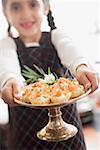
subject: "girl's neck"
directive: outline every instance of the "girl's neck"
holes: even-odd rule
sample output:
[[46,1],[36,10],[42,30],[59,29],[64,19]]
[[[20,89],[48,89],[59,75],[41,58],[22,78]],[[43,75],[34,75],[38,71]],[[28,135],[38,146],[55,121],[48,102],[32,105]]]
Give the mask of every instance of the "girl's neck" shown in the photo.
[[25,43],[30,43],[34,42],[39,43],[40,39],[41,39],[42,33],[41,32],[37,34],[36,35],[27,37],[23,36],[20,36],[21,40]]

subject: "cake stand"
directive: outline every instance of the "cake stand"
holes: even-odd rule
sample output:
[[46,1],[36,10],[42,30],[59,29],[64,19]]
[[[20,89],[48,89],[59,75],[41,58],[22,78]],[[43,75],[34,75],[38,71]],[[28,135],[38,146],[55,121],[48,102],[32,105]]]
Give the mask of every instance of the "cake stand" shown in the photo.
[[37,136],[39,139],[51,142],[55,142],[62,141],[66,140],[76,135],[78,131],[78,130],[74,125],[70,124],[69,124],[62,119],[62,113],[60,109],[60,108],[74,103],[78,100],[79,100],[88,95],[91,91],[90,88],[86,93],[78,97],[67,101],[67,99],[65,103],[55,104],[43,105],[45,104],[41,105],[38,105],[28,104],[18,100],[14,99],[15,102],[23,106],[30,107],[36,109],[48,109],[48,115],[49,119],[48,123],[44,128],[37,132]]

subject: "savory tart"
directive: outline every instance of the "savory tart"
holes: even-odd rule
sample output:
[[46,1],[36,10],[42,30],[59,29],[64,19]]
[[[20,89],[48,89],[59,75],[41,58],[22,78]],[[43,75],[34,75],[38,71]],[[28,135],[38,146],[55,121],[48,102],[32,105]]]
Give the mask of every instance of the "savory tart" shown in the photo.
[[25,87],[23,90],[21,98],[22,101],[27,103],[36,104],[49,104],[50,102],[50,95],[49,94],[50,90],[48,85],[40,82],[35,82],[37,83],[34,83]]
[[71,100],[73,98],[75,98],[85,93],[84,87],[77,82],[79,81],[74,80],[70,80],[62,77],[58,79],[57,83],[60,89],[61,89],[66,92],[71,92],[71,98],[70,96]]
[[59,78],[56,83],[55,83],[51,85],[44,83],[40,82],[40,81],[26,86],[23,90],[22,95],[20,100],[24,102],[38,105],[47,104],[49,104],[54,103],[52,104],[59,103],[64,103],[73,98],[75,98],[81,95],[85,92],[84,89],[85,88],[76,81],[74,81],[64,78]]
[[26,103],[29,103],[37,105],[43,105],[59,103],[64,103],[71,99],[75,98],[85,93],[84,87],[77,82],[79,81],[74,80],[66,79],[68,78],[61,77],[58,79],[56,79],[54,75],[52,73],[51,74],[49,69],[49,74],[45,74],[43,70],[42,69],[35,66],[35,67],[40,74],[42,74],[43,77],[42,78],[35,72],[29,68],[28,67],[24,67],[27,69],[24,71],[24,76],[28,77],[32,77],[27,81],[31,81],[35,82],[24,87],[24,90],[23,88],[20,100]]

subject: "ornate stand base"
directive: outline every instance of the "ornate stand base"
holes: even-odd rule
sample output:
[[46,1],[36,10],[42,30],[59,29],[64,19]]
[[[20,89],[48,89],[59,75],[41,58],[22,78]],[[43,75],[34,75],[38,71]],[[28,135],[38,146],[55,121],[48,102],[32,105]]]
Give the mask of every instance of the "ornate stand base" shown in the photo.
[[53,142],[61,141],[66,140],[74,136],[77,132],[77,128],[74,126],[63,121],[62,116],[62,114],[59,107],[54,108],[50,109],[49,110],[49,121],[47,125],[37,133],[37,135],[39,139]]

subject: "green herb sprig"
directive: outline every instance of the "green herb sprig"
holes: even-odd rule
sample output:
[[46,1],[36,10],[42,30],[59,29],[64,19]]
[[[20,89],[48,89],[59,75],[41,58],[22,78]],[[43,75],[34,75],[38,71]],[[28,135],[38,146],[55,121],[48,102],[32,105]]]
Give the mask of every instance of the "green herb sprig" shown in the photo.
[[[26,76],[26,81],[25,81],[28,85],[28,83],[32,83],[37,82],[39,78],[44,79],[46,74],[44,70],[43,69],[38,67],[38,66],[34,64],[33,67],[34,67],[36,71],[35,71],[29,67],[25,65],[24,66],[23,65],[24,69],[22,69],[22,74],[25,78]],[[52,74],[51,73],[50,67],[48,67],[48,75]],[[58,78],[56,74],[54,74],[56,78],[56,80],[54,81],[55,83],[57,79]]]
[[45,73],[42,68],[37,67],[39,66],[34,65],[35,69],[40,73],[38,73],[29,67],[25,65],[24,66],[23,65],[24,69],[22,69],[22,75],[27,78],[26,81],[26,83],[33,83],[37,81],[38,81],[39,78],[43,78]]

